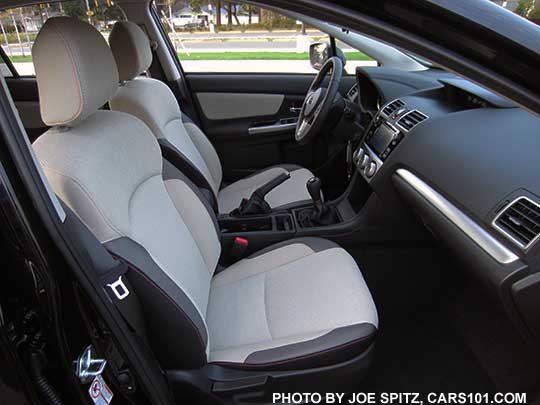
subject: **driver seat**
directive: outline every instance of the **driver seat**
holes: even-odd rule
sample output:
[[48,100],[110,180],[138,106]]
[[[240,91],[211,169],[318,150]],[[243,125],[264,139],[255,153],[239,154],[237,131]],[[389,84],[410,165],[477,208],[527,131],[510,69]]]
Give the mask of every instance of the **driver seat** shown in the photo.
[[109,103],[111,109],[131,114],[145,122],[159,142],[164,158],[175,166],[200,188],[208,191],[204,193],[219,213],[229,213],[240,205],[243,198],[249,198],[255,190],[283,173],[290,172],[290,178],[267,194],[265,199],[271,208],[278,208],[293,203],[312,201],[306,188],[306,181],[314,176],[311,171],[296,165],[286,164],[273,166],[262,170],[222,188],[222,167],[216,150],[201,129],[181,112],[175,96],[167,85],[156,79],[138,76],[150,67],[152,60],[152,52],[148,37],[140,27],[133,22],[123,21],[115,24],[109,38],[109,43],[118,67],[120,86],[116,94]]

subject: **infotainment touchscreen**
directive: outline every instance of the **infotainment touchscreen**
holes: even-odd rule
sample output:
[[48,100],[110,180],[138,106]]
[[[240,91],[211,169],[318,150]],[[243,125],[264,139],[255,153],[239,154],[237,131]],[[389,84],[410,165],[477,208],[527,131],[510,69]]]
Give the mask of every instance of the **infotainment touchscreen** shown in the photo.
[[394,137],[395,131],[386,124],[382,124],[375,133],[369,142],[370,147],[380,156],[390,144]]

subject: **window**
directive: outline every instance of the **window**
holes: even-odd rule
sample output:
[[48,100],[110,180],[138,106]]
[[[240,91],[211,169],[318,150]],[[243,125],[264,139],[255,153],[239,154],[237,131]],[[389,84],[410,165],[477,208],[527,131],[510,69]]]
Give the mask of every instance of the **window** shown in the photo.
[[[306,26],[300,22],[275,12],[246,4],[227,2],[206,2],[202,5],[192,6],[201,3],[178,0],[156,1],[158,15],[177,53],[185,72],[284,73],[315,73],[309,62],[309,46],[312,42],[329,41],[328,35],[316,29]],[[377,65],[374,61],[364,54],[343,44],[338,44],[345,54],[348,61],[346,67],[347,73],[354,73],[357,65]],[[215,3],[221,4],[221,8],[216,8]]]
[[[124,19],[123,11],[110,0],[71,0],[73,1],[54,2],[3,10],[0,14],[0,34],[2,42],[3,58],[9,58],[17,74],[21,76],[30,76],[35,75],[34,66],[32,62],[31,49],[38,31],[48,18],[59,16],[73,16],[89,22],[94,26],[107,38],[110,31],[116,21]],[[4,76],[13,76],[4,59],[1,69]]]

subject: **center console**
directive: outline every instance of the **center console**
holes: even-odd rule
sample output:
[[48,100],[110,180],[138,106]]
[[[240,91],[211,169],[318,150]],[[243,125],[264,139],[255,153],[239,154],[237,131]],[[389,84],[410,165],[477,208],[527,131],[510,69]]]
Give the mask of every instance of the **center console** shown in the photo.
[[230,213],[218,215],[218,220],[224,255],[228,254],[230,263],[275,243],[301,237],[322,237],[337,241],[358,240],[368,241],[383,240],[397,240],[410,237],[410,228],[402,227],[398,230],[387,231],[400,220],[392,216],[372,191],[370,184],[386,161],[419,123],[430,118],[426,114],[416,109],[409,108],[406,102],[398,99],[385,104],[377,113],[368,127],[362,140],[352,154],[348,149],[346,161],[348,168],[348,174],[352,174],[345,191],[336,199],[326,202],[323,196],[321,180],[313,176],[305,185],[312,201],[303,201],[285,206],[280,209],[271,208],[264,198],[270,191],[290,178],[287,173],[279,176],[259,188],[236,209]]
[[357,213],[349,200],[349,189],[338,198],[331,201],[325,201],[320,192],[320,182],[319,178],[312,178],[306,186],[312,195],[313,201],[305,201],[280,209],[274,209],[270,212],[258,214],[239,215],[237,209],[228,214],[218,214],[218,225],[221,235],[222,251],[224,255],[223,260],[231,262],[233,258],[226,255],[238,257],[230,252],[238,252],[238,242],[243,244],[241,257],[245,257],[270,245],[297,237],[317,236],[322,237],[328,237],[335,234],[341,234],[348,229]]
[[371,239],[369,217],[364,205],[370,196],[370,183],[389,157],[415,126],[430,117],[415,109],[409,109],[404,101],[397,99],[386,104],[379,110],[367,130],[364,138],[352,155],[352,161],[357,169],[344,193],[337,199],[326,202],[323,197],[321,180],[316,177],[309,180],[306,186],[312,201],[306,201],[277,210],[270,208],[264,198],[271,190],[289,178],[287,174],[282,175],[256,190],[250,198],[243,201],[239,208],[228,214],[219,216],[218,220],[224,246],[224,250],[238,242],[238,238],[250,246],[246,254],[261,249],[271,244],[297,237],[313,236],[336,237],[356,232],[360,225]]
[[372,123],[368,129],[364,140],[361,144],[355,151],[353,155],[353,160],[358,171],[368,183],[372,180],[385,161],[412,129],[421,122],[430,118],[419,110],[408,110],[406,103],[398,99],[388,103],[380,109]]
[[246,254],[259,250],[271,244],[302,236],[317,236],[348,219],[355,214],[349,211],[349,215],[344,201],[333,201],[325,205],[324,211],[320,211],[320,208],[311,203],[300,203],[296,206],[281,210],[275,210],[269,213],[244,216],[237,216],[230,214],[220,214],[217,219],[222,238],[222,244],[225,252],[230,250],[238,237],[247,240],[249,244]]

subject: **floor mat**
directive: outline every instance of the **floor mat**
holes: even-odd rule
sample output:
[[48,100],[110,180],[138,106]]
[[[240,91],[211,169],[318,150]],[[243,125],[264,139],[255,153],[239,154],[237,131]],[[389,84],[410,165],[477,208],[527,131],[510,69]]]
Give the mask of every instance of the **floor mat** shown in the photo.
[[377,340],[375,360],[366,378],[360,383],[359,390],[369,392],[494,392],[495,386],[449,317],[447,306],[452,295],[462,287],[462,280],[456,270],[454,261],[447,257],[444,252],[436,248],[385,248],[348,249],[357,261],[369,285],[379,312],[380,322],[380,333]]
[[506,392],[528,392],[532,396],[540,391],[540,356],[534,352],[521,336],[515,326],[496,303],[491,296],[487,295],[481,285],[472,281],[451,302],[449,308],[450,316],[459,332],[474,351],[483,367],[495,383],[499,391]]
[[377,343],[375,361],[365,380],[361,385],[361,389],[370,392],[493,392],[495,387],[473,354],[450,326],[440,310],[430,311],[418,311],[417,316],[410,316],[401,322],[391,321],[381,324],[381,331]]

